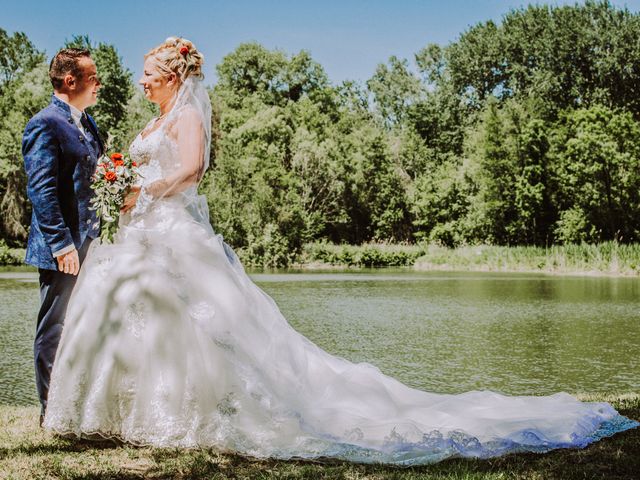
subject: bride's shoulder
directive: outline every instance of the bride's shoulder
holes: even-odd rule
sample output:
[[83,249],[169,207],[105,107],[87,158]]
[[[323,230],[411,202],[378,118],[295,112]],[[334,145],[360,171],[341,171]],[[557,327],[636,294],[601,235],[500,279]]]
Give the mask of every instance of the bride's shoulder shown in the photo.
[[200,116],[197,109],[191,105],[185,105],[179,108],[177,118],[180,120],[188,122],[188,121],[192,121],[196,120],[200,121]]
[[174,117],[174,121],[170,125],[170,130],[177,131],[184,129],[189,129],[198,126],[202,123],[200,115],[196,108],[190,105],[186,105],[181,107]]

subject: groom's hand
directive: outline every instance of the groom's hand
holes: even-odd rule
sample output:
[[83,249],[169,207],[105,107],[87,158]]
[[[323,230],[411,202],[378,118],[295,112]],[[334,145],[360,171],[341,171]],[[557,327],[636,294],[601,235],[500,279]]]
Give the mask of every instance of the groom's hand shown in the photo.
[[134,207],[137,201],[141,188],[140,186],[135,185],[131,186],[125,198],[124,203],[121,209],[121,212],[124,213],[128,211]]
[[59,270],[67,274],[78,275],[80,266],[78,252],[75,248],[73,250],[57,257],[58,265]]

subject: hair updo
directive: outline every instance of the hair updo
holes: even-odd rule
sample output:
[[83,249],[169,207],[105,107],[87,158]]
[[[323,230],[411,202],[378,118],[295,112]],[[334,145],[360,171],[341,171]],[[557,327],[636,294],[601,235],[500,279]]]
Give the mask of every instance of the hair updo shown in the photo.
[[165,75],[176,74],[180,82],[184,82],[188,77],[192,76],[203,79],[202,68],[204,61],[203,55],[196,48],[191,41],[180,37],[169,37],[163,43],[149,51],[144,58],[153,57],[157,62],[158,70]]

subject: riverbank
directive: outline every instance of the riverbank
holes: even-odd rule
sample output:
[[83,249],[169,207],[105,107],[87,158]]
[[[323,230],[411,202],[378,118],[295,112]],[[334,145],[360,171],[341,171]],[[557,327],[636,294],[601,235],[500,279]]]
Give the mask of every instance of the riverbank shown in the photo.
[[[568,275],[619,276],[640,277],[640,244],[627,245],[610,242],[593,245],[560,245],[548,247],[516,246],[511,247],[483,245],[458,247],[453,249],[431,244],[421,243],[409,245],[403,244],[371,243],[360,245],[338,245],[325,242],[306,243],[297,260],[289,268],[310,270],[329,269],[357,269],[365,267],[406,267],[416,270],[503,272],[537,273]],[[9,249],[0,245],[0,269],[36,269],[23,264],[24,249]]]
[[547,247],[518,246],[512,247],[479,245],[449,249],[430,245],[425,253],[416,260],[413,267],[418,270],[451,270],[513,272],[621,276],[640,276],[640,244],[624,245],[611,242],[594,245],[562,245]]
[[[448,460],[437,464],[406,469],[335,462],[327,464],[306,461],[257,461],[234,455],[221,454],[211,450],[193,450],[142,448],[118,445],[108,442],[77,441],[57,438],[37,427],[38,408],[31,407],[0,406],[0,479],[71,479],[84,478],[101,479],[194,478],[223,479],[227,478],[336,479],[413,479],[469,480],[528,479],[563,480],[600,478],[624,480],[636,478],[640,468],[640,429],[623,432],[582,449],[564,449],[542,454],[516,454],[489,460]],[[611,395],[581,395],[582,400],[611,402],[622,414],[634,419],[640,419],[640,394]]]
[[514,247],[484,245],[459,247],[452,249],[430,244],[401,245],[392,244],[337,245],[319,242],[306,244],[297,267],[307,269],[406,266],[416,270],[515,272],[582,275],[623,276],[640,276],[640,244],[625,245],[612,242],[608,242],[595,245],[560,245],[548,247],[513,246]]

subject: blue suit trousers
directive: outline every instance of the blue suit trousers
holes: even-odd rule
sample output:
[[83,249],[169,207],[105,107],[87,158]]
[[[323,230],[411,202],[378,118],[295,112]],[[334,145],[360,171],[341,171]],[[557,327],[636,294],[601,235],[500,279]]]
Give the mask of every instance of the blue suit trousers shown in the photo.
[[[61,336],[68,303],[77,279],[76,275],[66,274],[58,270],[52,270],[39,268],[40,299],[41,304],[37,319],[37,324],[34,345],[34,355],[37,391],[41,405],[41,415],[46,411],[47,399],[51,372],[57,349]],[[81,267],[85,259],[92,239],[87,237],[78,252]]]

